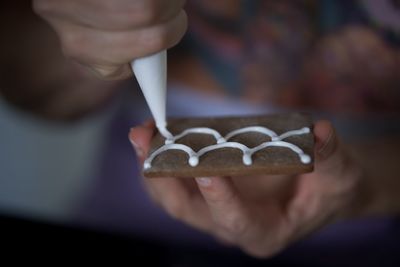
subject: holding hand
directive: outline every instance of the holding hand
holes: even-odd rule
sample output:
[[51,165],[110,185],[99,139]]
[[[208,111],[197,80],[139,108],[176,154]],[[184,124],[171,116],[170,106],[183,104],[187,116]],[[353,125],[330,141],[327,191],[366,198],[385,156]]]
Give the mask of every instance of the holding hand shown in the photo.
[[[210,233],[226,243],[237,245],[249,254],[259,257],[266,257],[278,252],[294,241],[322,227],[339,219],[357,215],[365,209],[363,171],[344,150],[336,135],[332,125],[326,121],[320,121],[315,124],[314,133],[316,139],[315,152],[315,168],[314,172],[293,177],[280,177],[276,176],[236,178],[228,177],[205,177],[193,179],[187,178],[155,178],[145,179],[145,183],[151,196],[172,216],[198,229]],[[129,136],[142,164],[148,152],[150,142],[154,129],[154,125],[148,124],[131,129]],[[278,181],[285,184],[277,194],[271,191],[268,181]]]
[[122,79],[132,75],[128,63],[134,59],[155,53],[173,46],[180,40],[186,31],[187,24],[186,13],[182,10],[185,0],[118,0],[114,1],[104,0],[34,0],[33,4],[36,12],[51,24],[60,37],[63,50],[66,56],[70,57],[93,70],[100,76],[107,79]]

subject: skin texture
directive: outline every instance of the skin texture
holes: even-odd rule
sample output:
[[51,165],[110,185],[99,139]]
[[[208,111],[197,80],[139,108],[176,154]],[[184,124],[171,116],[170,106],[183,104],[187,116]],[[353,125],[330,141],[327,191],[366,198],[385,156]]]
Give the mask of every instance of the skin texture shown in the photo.
[[61,41],[62,50],[66,56],[73,59],[92,70],[100,77],[106,79],[123,79],[132,75],[128,63],[137,58],[152,54],[171,47],[178,43],[186,31],[187,23],[186,13],[182,10],[185,0],[136,0],[132,1],[124,0],[111,1],[103,0],[63,0],[59,1],[45,0],[33,0],[34,11],[47,21],[56,31]]
[[[363,168],[356,163],[340,142],[331,124],[327,121],[320,121],[315,124],[314,133],[316,137],[315,156],[315,172],[292,177],[277,176],[251,177],[244,179],[229,177],[198,177],[194,179],[186,178],[157,178],[145,179],[144,183],[153,199],[158,203],[172,216],[198,229],[214,235],[218,239],[225,243],[238,246],[246,252],[256,257],[268,257],[278,252],[294,241],[309,234],[330,223],[364,213],[370,201],[366,196],[367,187],[365,183]],[[132,129],[129,136],[142,165],[147,153],[154,126],[150,123]]]

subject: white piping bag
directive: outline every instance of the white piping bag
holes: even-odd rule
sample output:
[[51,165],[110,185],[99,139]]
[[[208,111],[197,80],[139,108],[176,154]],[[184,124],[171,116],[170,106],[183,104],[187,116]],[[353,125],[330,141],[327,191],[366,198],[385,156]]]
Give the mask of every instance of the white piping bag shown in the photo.
[[159,132],[167,139],[172,138],[172,134],[167,130],[166,115],[166,101],[167,79],[167,54],[165,50],[143,58],[136,59],[131,62],[131,66],[148,105],[152,114]]

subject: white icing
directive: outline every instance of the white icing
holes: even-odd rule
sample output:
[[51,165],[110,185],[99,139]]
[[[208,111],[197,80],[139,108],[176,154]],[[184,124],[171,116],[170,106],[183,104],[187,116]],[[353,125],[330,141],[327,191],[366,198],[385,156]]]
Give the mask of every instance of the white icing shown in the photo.
[[275,146],[276,147],[285,147],[290,149],[299,155],[301,162],[305,164],[310,163],[311,159],[310,156],[309,156],[306,154],[297,146],[288,142],[282,141],[272,141],[270,142],[265,142],[256,147],[252,148],[250,152],[252,154],[258,151],[267,147]]
[[[174,139],[174,136],[167,130],[166,125],[164,126],[156,125],[157,128],[161,134],[162,135],[167,139],[165,140],[170,140]],[[167,144],[167,141],[166,142]]]
[[213,135],[217,142],[218,143],[226,142],[225,138],[222,137],[219,132],[213,129],[205,127],[195,127],[197,128],[192,128],[184,130],[183,132],[175,136],[171,136],[170,138],[166,138],[165,143],[166,144],[171,144],[175,142],[176,140],[180,139],[189,134],[204,134]]
[[296,130],[288,131],[282,134],[278,137],[278,140],[282,140],[288,137],[296,135],[300,135],[310,133],[310,128],[306,127],[304,127],[298,130]]
[[243,153],[243,160],[244,164],[249,165],[251,164],[251,158],[249,161],[248,154],[250,151],[248,147],[240,143],[236,142],[224,142],[226,143],[221,143],[213,145],[208,146],[203,148],[196,153],[196,156],[199,157],[210,151],[222,148],[233,148],[240,149]]
[[181,144],[165,144],[152,153],[145,161],[144,164],[144,168],[146,169],[151,167],[151,163],[154,158],[158,155],[165,151],[170,150],[181,150],[187,153],[189,157],[189,164],[192,166],[196,166],[198,163],[198,158],[197,154],[193,149],[188,146]]
[[[302,164],[307,164],[311,162],[311,157],[303,152],[304,151],[297,146],[291,143],[282,140],[291,136],[306,134],[310,132],[310,128],[306,127],[296,130],[288,131],[278,136],[274,131],[262,126],[251,126],[235,130],[230,132],[224,137],[221,136],[219,132],[211,128],[203,127],[190,128],[185,130],[179,134],[174,136],[172,135],[166,138],[165,144],[153,152],[144,162],[144,168],[147,169],[151,167],[151,163],[155,157],[167,150],[180,150],[187,153],[189,157],[188,164],[193,167],[198,165],[201,156],[211,151],[222,148],[235,148],[241,150],[243,154],[242,160],[245,165],[252,165],[252,155],[261,150],[268,147],[282,147],[290,149],[298,155]],[[213,135],[216,140],[217,144],[207,146],[196,152],[188,146],[181,144],[175,144],[175,141],[189,134],[194,134],[202,134]],[[271,137],[271,141],[264,142],[257,146],[252,148],[250,148],[243,144],[236,142],[229,142],[228,140],[237,135],[249,132],[256,132],[264,134]]]
[[277,137],[277,134],[273,131],[265,127],[259,126],[249,126],[251,127],[246,127],[239,129],[233,131],[227,134],[225,137],[228,140],[233,137],[240,134],[250,132],[256,132],[264,134],[271,137],[271,139],[273,139]]

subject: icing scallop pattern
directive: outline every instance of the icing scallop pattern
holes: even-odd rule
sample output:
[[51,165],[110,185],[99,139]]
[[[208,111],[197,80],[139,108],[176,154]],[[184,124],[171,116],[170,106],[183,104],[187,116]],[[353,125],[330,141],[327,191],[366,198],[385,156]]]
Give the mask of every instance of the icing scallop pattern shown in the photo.
[[[148,169],[151,168],[152,161],[160,154],[169,150],[180,150],[184,152],[188,155],[188,164],[193,167],[198,166],[200,157],[208,152],[222,148],[232,148],[241,150],[243,154],[242,159],[244,165],[252,165],[252,155],[258,151],[270,147],[279,147],[288,148],[298,155],[300,160],[303,164],[307,164],[311,162],[311,157],[303,152],[304,151],[296,145],[283,140],[291,136],[296,136],[310,133],[310,127],[304,127],[299,129],[288,131],[279,135],[269,128],[262,126],[250,126],[234,130],[228,133],[223,137],[219,132],[214,129],[205,127],[196,127],[187,129],[178,134],[167,137],[163,146],[152,152],[150,156],[144,161],[144,169]],[[211,135],[216,139],[216,144],[204,147],[197,152],[187,145],[175,143],[178,140],[190,134],[200,134]],[[250,133],[251,132],[255,132],[263,134],[270,137],[271,141],[264,142],[257,146],[252,148],[238,142],[228,141],[232,138],[240,134]]]

